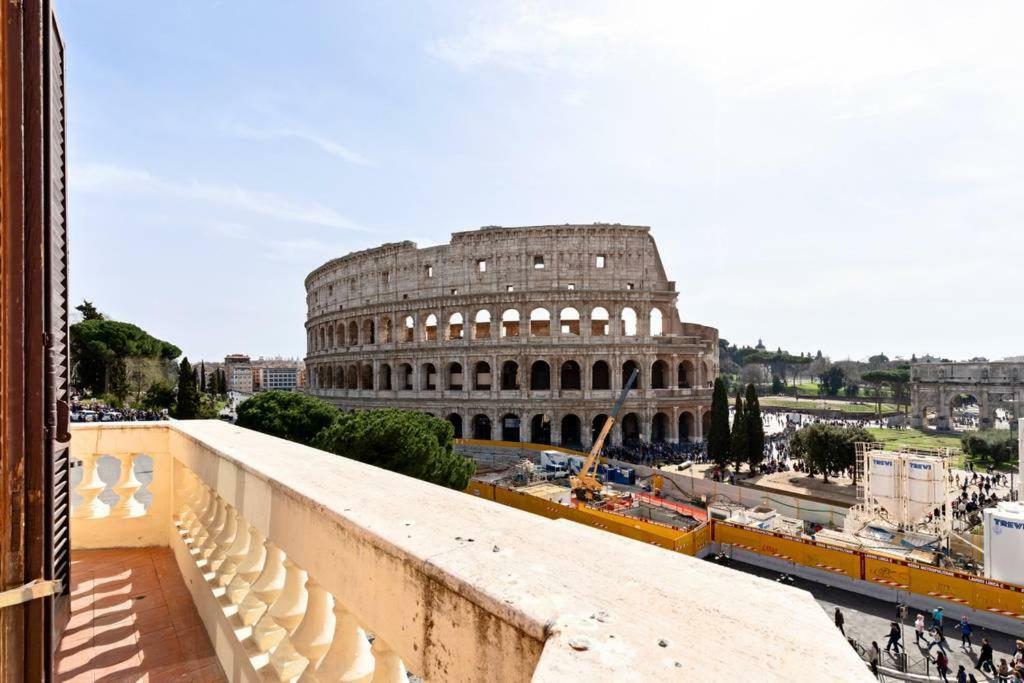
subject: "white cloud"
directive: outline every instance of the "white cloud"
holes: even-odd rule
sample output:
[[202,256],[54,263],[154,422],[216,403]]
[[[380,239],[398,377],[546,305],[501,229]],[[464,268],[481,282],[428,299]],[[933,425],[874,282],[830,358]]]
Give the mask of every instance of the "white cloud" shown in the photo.
[[155,176],[145,170],[100,163],[81,163],[72,168],[74,178],[73,191],[136,196],[151,196],[206,203],[277,219],[317,225],[347,230],[362,231],[363,227],[330,208],[315,202],[302,202],[277,194],[249,190],[238,185],[197,181],[172,181]]
[[323,151],[356,166],[374,166],[373,162],[361,154],[337,142],[311,132],[296,128],[285,128],[259,129],[242,126],[233,126],[232,131],[239,136],[251,139],[267,141],[272,140],[288,139],[305,141],[314,145]]

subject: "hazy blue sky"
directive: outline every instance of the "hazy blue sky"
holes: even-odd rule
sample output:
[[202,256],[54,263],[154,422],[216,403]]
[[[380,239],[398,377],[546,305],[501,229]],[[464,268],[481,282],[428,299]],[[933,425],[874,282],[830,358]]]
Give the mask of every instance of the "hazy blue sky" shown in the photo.
[[878,352],[1000,357],[1024,353],[1024,125],[1024,3],[904,2],[609,3],[503,2],[259,2],[58,0],[68,49],[72,295],[180,345],[192,359],[241,352],[264,356],[304,354],[304,275],[327,259],[386,241],[445,242],[450,232],[482,226],[607,221],[651,225],[686,319],[715,326],[731,340],[859,358]]

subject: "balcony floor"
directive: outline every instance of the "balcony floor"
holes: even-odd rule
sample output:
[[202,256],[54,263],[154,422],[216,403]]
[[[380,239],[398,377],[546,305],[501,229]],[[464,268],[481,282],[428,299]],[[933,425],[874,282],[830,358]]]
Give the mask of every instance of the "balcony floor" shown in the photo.
[[186,681],[215,682],[226,681],[206,632],[169,548],[125,548],[73,551],[71,565],[72,615],[56,653],[56,680],[107,683],[126,681]]

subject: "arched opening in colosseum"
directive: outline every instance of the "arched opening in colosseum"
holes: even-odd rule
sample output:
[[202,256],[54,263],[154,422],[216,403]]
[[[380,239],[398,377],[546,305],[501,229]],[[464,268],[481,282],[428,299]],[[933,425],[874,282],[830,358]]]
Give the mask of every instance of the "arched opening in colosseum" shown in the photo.
[[610,332],[609,321],[609,312],[603,307],[595,307],[591,314],[591,335],[596,337],[603,336],[608,336]]
[[694,364],[690,361],[686,360],[679,363],[677,371],[677,384],[678,388],[691,388],[694,381]]
[[412,316],[406,316],[403,322],[402,342],[414,342],[414,336],[415,324]]
[[507,309],[502,314],[501,338],[519,336],[520,320],[520,314],[518,310],[514,309]]
[[478,361],[475,365],[474,369],[473,386],[474,390],[489,390],[491,387],[491,369],[489,363],[482,361]]
[[681,412],[678,417],[678,431],[680,443],[688,440],[693,436],[694,422],[693,414],[689,412]]
[[335,344],[337,348],[341,348],[346,346],[345,335],[345,325],[342,321],[336,324],[335,335]]
[[622,443],[628,445],[638,442],[641,436],[639,416],[635,413],[627,413],[622,420],[621,427]]
[[520,418],[516,414],[507,413],[501,419],[501,430],[502,428],[501,440],[504,441],[516,442],[520,441]]
[[592,370],[592,389],[597,390],[610,390],[611,384],[610,368],[607,361],[599,360],[594,363]]
[[667,441],[669,437],[669,418],[663,413],[660,412],[655,414],[652,420],[651,433],[651,441],[655,443],[661,443]]
[[447,367],[447,389],[452,390],[462,390],[463,386],[463,368],[461,364],[456,362],[452,362]]
[[452,340],[456,340],[463,339],[464,331],[464,322],[463,315],[458,312],[454,312],[449,318],[448,322],[447,339]]
[[319,328],[317,337],[318,339],[317,350],[324,350],[326,347],[326,330],[322,327]]
[[620,314],[621,330],[622,335],[627,336],[636,336],[637,332],[637,316],[635,311],[629,307],[625,307]]
[[520,389],[520,384],[518,375],[519,367],[515,361],[505,361],[502,366],[501,375],[501,390],[506,391],[516,391]]
[[344,375],[344,366],[339,365],[334,368],[333,377],[330,368],[328,368],[327,375],[328,383],[331,388],[337,388],[341,389],[346,387],[346,383]]
[[567,307],[561,310],[559,317],[560,333],[564,335],[580,336],[580,314],[575,308]]
[[659,308],[653,308],[650,313],[649,324],[650,332],[650,336],[659,336],[663,335],[663,315]]
[[424,324],[423,337],[426,341],[437,341],[437,325],[438,323],[436,314],[431,314],[427,316]]
[[358,370],[356,365],[349,365],[346,370],[346,389],[354,390],[358,388]]
[[579,417],[573,414],[566,414],[561,421],[561,441],[562,445],[572,448],[582,448],[581,433],[581,422]]
[[479,414],[473,417],[472,422],[473,438],[480,440],[491,440],[491,420],[487,415]]
[[606,414],[597,414],[592,420],[592,430],[591,444],[595,443],[599,437],[601,432],[608,417]]
[[550,390],[550,367],[548,363],[542,360],[534,362],[531,367],[531,373],[530,390]]
[[375,344],[375,326],[374,321],[370,319],[366,319],[363,323],[362,338],[362,344]]
[[437,374],[436,367],[431,363],[425,363],[421,365],[421,390],[428,390],[432,391],[437,389]]
[[392,322],[390,318],[385,316],[381,319],[380,332],[380,342],[383,344],[391,343],[393,341],[392,334],[393,336]]
[[569,360],[562,363],[560,374],[560,389],[565,390],[581,390],[581,369],[579,364],[573,360]]
[[380,391],[392,391],[392,378],[391,376],[392,372],[389,364],[383,363],[380,367]]
[[334,336],[333,326],[328,326],[326,340],[327,348],[332,349],[335,347],[335,343]]
[[363,390],[373,390],[373,367],[369,364],[363,364],[360,369],[361,380],[360,387]]
[[530,314],[530,336],[535,337],[550,336],[551,330],[551,314],[546,308],[534,308]]
[[633,386],[633,389],[639,390],[641,387],[642,373],[639,372],[639,366],[634,360],[627,360],[622,367],[622,386],[624,389],[634,370],[638,372],[636,381]]
[[489,310],[483,309],[476,312],[474,319],[473,339],[485,339],[490,337],[491,319],[491,314]]
[[413,390],[413,369],[411,365],[407,363],[403,363],[398,366],[398,388],[402,391],[409,391]]
[[357,323],[355,321],[351,321],[348,325],[348,333],[347,337],[348,345],[351,346],[359,345],[359,338],[358,334],[359,332]]
[[702,430],[702,434],[706,435],[710,432],[711,415],[710,411],[705,411],[701,417]]
[[532,443],[547,444],[551,444],[551,422],[549,416],[542,414],[536,414],[531,420],[530,440]]
[[452,438],[459,439],[463,438],[463,428],[462,417],[456,413],[450,413],[446,419],[452,425],[454,433]]
[[668,366],[666,362],[662,360],[656,360],[652,365],[652,370],[651,389],[664,389],[668,388],[669,374]]

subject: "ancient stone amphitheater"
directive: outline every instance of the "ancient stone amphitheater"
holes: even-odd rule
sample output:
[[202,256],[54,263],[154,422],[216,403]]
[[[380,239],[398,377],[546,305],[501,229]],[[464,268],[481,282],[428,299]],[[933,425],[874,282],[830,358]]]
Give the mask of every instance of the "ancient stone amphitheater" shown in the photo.
[[668,279],[648,227],[599,224],[509,228],[489,227],[453,234],[450,244],[420,249],[412,242],[387,244],[329,261],[307,276],[308,391],[345,409],[398,407],[421,410],[451,421],[457,437],[589,446],[632,369],[639,369],[639,388],[631,393],[610,442],[699,440],[707,428],[712,383],[718,372],[718,335],[716,329],[679,320],[675,283]]

